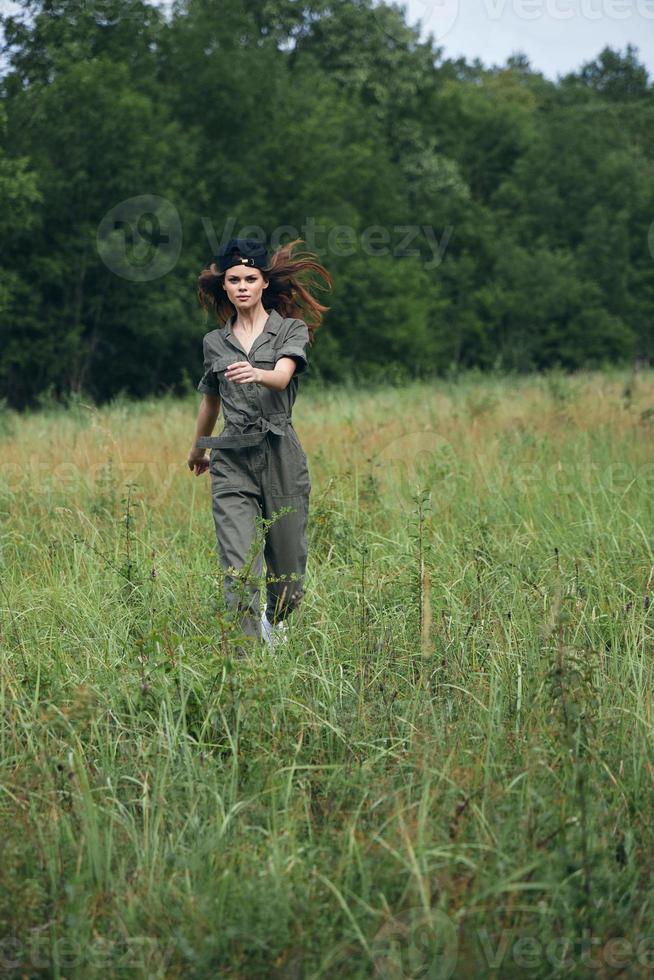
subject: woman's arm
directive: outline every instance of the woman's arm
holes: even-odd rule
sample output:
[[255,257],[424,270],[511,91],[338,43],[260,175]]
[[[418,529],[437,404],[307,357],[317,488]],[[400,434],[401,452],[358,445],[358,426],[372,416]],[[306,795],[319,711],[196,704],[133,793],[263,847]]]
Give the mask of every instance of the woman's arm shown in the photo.
[[274,370],[254,369],[255,375],[255,383],[259,384],[272,390],[283,390],[288,386],[297,366],[293,358],[289,357],[282,357],[276,362]]
[[221,402],[220,396],[204,393],[200,406],[197,419],[195,437],[187,461],[190,470],[195,470],[195,476],[201,475],[209,468],[209,460],[205,454],[205,450],[197,447],[197,440],[202,436],[211,436],[220,412]]

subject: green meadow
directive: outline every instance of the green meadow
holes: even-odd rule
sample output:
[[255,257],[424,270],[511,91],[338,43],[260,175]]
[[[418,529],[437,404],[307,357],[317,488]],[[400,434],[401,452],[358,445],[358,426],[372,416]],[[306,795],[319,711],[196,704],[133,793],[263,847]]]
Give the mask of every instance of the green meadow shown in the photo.
[[0,413],[0,857],[0,976],[12,977],[272,978],[650,976],[654,970],[653,815],[654,371],[527,375],[467,374],[431,382],[383,387],[302,387],[293,420],[309,459],[312,482],[307,592],[285,648],[232,656],[236,630],[224,608],[207,473],[195,478],[186,465],[199,397],[90,405],[79,399],[24,415]]

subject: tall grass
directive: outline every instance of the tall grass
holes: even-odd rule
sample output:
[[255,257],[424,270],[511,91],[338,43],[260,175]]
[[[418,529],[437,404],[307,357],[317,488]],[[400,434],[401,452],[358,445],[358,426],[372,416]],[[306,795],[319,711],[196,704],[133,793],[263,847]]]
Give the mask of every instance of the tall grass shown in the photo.
[[207,475],[196,479],[185,466],[197,400],[52,408],[21,418],[5,413],[1,426],[0,975],[86,978],[104,975],[178,978],[652,975],[654,938],[651,875],[654,794],[652,593],[654,373],[615,373],[523,378],[466,376],[436,384],[363,391],[305,389],[294,414],[313,477],[306,600],[293,621],[289,648],[237,658],[218,565]]

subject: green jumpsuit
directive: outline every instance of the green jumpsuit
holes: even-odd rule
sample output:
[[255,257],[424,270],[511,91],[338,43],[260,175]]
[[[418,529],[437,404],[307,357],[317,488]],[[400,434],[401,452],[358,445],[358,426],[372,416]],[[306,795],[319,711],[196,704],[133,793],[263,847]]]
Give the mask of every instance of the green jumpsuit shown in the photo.
[[[198,391],[221,396],[225,426],[219,435],[198,438],[198,448],[211,448],[209,472],[211,476],[212,510],[216,530],[218,555],[224,574],[226,607],[235,612],[238,624],[246,636],[260,641],[259,582],[262,571],[262,556],[260,550],[239,593],[238,584],[227,569],[242,570],[256,532],[255,516],[269,518],[282,507],[293,507],[268,528],[264,548],[266,567],[266,614],[272,624],[286,618],[302,601],[308,549],[307,528],[311,483],[306,456],[292,423],[292,411],[299,384],[298,375],[306,370],[309,332],[303,319],[284,318],[272,309],[261,334],[255,340],[248,355],[232,332],[237,315],[233,313],[224,327],[208,332],[204,338],[204,374],[197,387]],[[258,384],[231,382],[224,377],[229,364],[247,359],[254,367],[271,371],[280,357],[293,357],[297,367],[287,387],[279,392]]]

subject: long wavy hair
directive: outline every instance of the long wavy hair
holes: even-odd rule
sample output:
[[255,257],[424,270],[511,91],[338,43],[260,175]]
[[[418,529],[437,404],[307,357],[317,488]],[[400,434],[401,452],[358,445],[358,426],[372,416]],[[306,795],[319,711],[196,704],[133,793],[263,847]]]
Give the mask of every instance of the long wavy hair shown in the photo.
[[[310,344],[314,343],[314,333],[321,323],[323,314],[331,308],[320,303],[311,293],[315,288],[324,290],[333,288],[333,280],[327,270],[319,263],[315,254],[308,252],[293,255],[293,249],[305,241],[299,238],[278,248],[271,256],[269,266],[260,271],[269,284],[262,294],[262,303],[267,310],[274,309],[282,316],[304,319],[309,330]],[[236,310],[223,287],[225,273],[220,272],[214,261],[200,273],[197,286],[199,303],[203,310],[212,313],[221,327]]]

